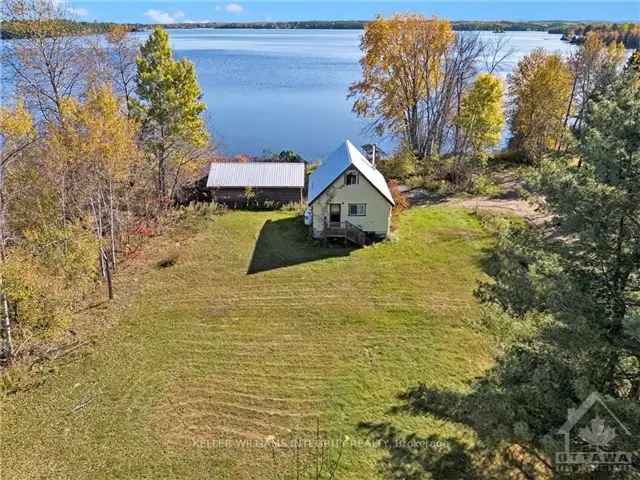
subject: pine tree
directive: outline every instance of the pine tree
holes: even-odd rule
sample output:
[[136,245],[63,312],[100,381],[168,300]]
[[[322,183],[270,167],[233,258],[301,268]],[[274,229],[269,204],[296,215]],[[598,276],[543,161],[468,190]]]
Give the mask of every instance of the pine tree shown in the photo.
[[[630,73],[616,81],[587,110],[580,148],[582,167],[556,162],[545,164],[534,184],[555,219],[543,230],[513,229],[500,238],[494,259],[493,283],[483,285],[478,294],[485,300],[500,306],[509,318],[509,329],[531,332],[527,338],[507,345],[506,352],[486,380],[478,384],[471,397],[476,404],[488,403],[492,406],[482,414],[495,420],[487,428],[510,442],[550,455],[558,449],[558,440],[548,436],[565,421],[567,409],[575,408],[593,391],[599,392],[633,432],[640,428],[640,225],[640,86]],[[637,438],[621,438],[623,450],[638,450]]]
[[163,28],[157,27],[142,47],[138,61],[137,94],[138,98],[133,107],[134,114],[141,120],[143,140],[145,148],[154,161],[157,172],[157,190],[160,201],[164,201],[172,195],[182,173],[198,159],[199,150],[207,146],[209,138],[202,116],[206,105],[201,101],[202,93],[196,77],[194,65],[188,60],[175,60],[170,47],[168,34]]
[[631,56],[629,58],[626,66],[627,70],[632,70],[636,72],[636,73],[640,73],[640,49],[635,49]]

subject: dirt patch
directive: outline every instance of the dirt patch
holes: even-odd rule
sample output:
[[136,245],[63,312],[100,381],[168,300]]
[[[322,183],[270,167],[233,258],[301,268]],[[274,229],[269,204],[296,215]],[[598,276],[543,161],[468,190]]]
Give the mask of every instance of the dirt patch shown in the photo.
[[411,207],[420,207],[441,204],[457,208],[464,208],[474,211],[495,213],[518,216],[533,225],[540,225],[552,218],[549,214],[534,203],[524,199],[521,194],[522,180],[515,174],[511,172],[502,172],[495,175],[494,179],[503,192],[497,199],[484,196],[467,196],[463,197],[442,195],[422,188],[409,189],[404,187],[404,192],[409,200]]
[[522,218],[529,223],[535,225],[539,225],[544,223],[551,217],[548,213],[540,210],[537,206],[523,199],[492,199],[485,197],[471,197],[467,198],[453,198],[446,201],[445,204],[455,207],[459,207],[477,211],[514,215]]

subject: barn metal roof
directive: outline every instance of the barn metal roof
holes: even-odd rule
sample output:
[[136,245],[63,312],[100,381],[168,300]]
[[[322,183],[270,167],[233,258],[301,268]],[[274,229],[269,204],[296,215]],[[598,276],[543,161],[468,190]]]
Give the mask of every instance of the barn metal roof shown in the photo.
[[309,188],[308,203],[311,204],[341,175],[351,166],[355,167],[372,185],[382,195],[394,206],[394,202],[386,181],[384,177],[348,139],[324,161],[312,174],[309,181]]
[[305,183],[305,163],[256,162],[236,163],[229,163],[212,163],[209,172],[207,187],[217,188],[250,187],[261,187],[265,188],[278,187],[303,188]]

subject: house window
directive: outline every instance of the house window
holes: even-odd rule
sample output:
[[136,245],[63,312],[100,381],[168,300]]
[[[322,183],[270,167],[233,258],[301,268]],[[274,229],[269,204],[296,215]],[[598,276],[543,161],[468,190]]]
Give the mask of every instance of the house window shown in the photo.
[[358,176],[356,172],[350,172],[346,174],[345,181],[345,185],[354,185],[358,184]]
[[349,204],[348,207],[348,215],[351,216],[366,216],[366,204]]

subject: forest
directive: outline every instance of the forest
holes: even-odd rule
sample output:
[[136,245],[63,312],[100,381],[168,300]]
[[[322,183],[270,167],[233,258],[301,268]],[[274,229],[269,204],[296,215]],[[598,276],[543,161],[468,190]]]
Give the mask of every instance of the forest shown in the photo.
[[619,24],[604,24],[563,27],[559,33],[563,33],[563,39],[572,43],[580,44],[584,42],[589,34],[597,35],[605,44],[620,43],[629,49],[636,49],[640,48],[640,25],[632,23],[623,23]]

